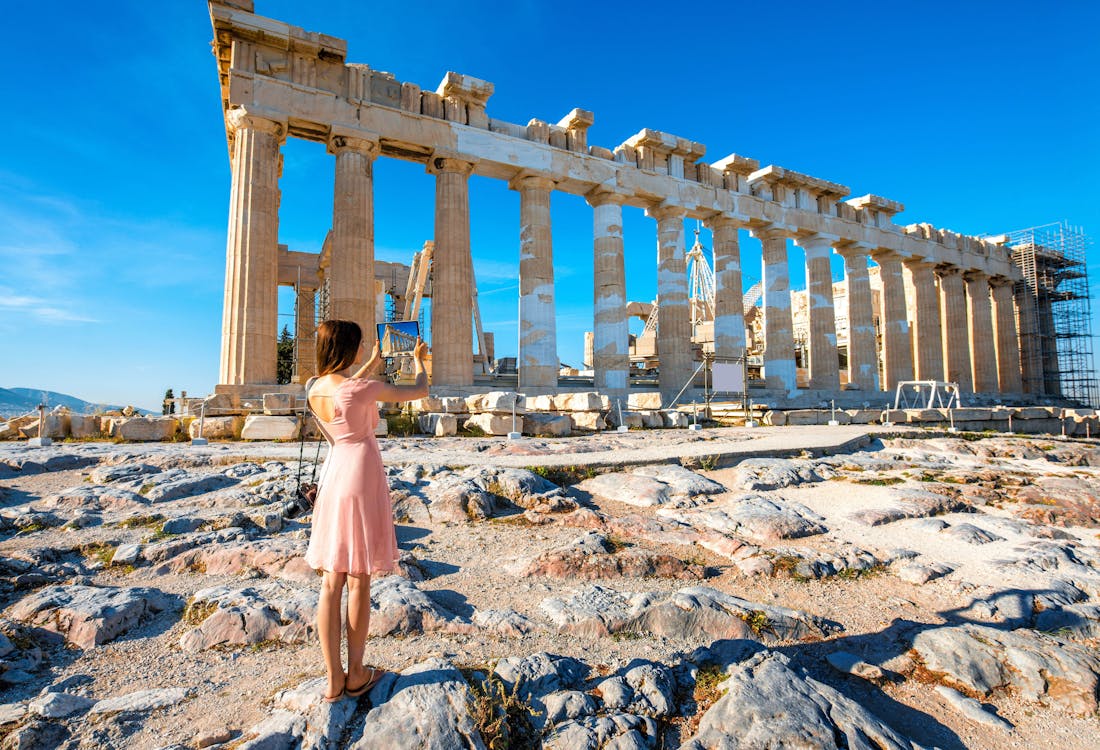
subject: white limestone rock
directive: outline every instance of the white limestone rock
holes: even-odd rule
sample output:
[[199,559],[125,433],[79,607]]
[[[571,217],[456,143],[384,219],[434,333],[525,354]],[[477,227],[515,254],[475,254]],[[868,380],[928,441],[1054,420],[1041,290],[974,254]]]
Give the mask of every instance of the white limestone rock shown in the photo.
[[195,620],[204,613],[210,612],[198,625],[183,635],[180,640],[180,648],[188,653],[223,646],[240,646],[268,642],[294,643],[307,641],[313,631],[318,595],[317,590],[303,589],[282,581],[275,581],[261,586],[240,588],[228,586],[209,587],[196,592],[188,604],[185,619]]
[[262,396],[264,414],[269,416],[278,415],[282,416],[287,415],[293,415],[296,403],[295,395],[291,393],[266,393]]
[[110,437],[139,442],[154,442],[171,440],[179,428],[179,421],[172,417],[120,417],[111,419],[109,431]]
[[[513,431],[513,421],[511,415],[506,415],[487,413],[474,414],[464,422],[465,429],[477,428],[487,435],[503,436]],[[517,414],[515,431],[519,431],[523,424],[523,419]]]
[[659,410],[662,406],[662,400],[659,392],[632,393],[629,394],[626,406],[633,410]]
[[572,423],[569,416],[565,415],[535,413],[525,415],[522,420],[522,432],[528,435],[546,437],[555,437],[568,436],[571,432]]
[[[201,437],[209,439],[220,439],[231,440],[240,437],[246,418],[239,416],[205,416],[201,423],[202,432]],[[188,426],[188,434],[191,439],[199,437],[200,421],[196,419],[190,422]]]
[[696,528],[703,528],[734,535],[764,544],[826,533],[824,518],[802,505],[773,496],[767,497],[759,495],[747,494],[726,500],[721,505],[690,509],[662,509],[657,512],[662,517],[671,518]]
[[681,750],[711,750],[715,748],[798,747],[815,748],[878,748],[882,750],[920,750],[920,746],[901,735],[849,697],[792,667],[787,656],[762,650],[741,663],[728,667],[729,678],[721,684],[725,694],[710,707],[700,720],[696,734],[684,742]]
[[439,413],[427,413],[421,414],[418,418],[418,425],[421,432],[438,437],[447,437],[457,435],[458,424],[457,419],[453,414]]
[[989,727],[1005,731],[1010,731],[1014,728],[1010,723],[993,713],[987,710],[976,700],[967,697],[947,686],[937,685],[934,689],[951,707],[970,720]]
[[775,458],[749,458],[739,463],[736,468],[736,478],[733,482],[734,486],[747,490],[774,490],[789,486],[820,481],[824,478],[819,474],[816,465],[803,461]]
[[362,734],[354,744],[349,746],[353,750],[372,750],[379,748],[398,750],[452,750],[456,748],[471,750],[485,750],[485,745],[469,714],[472,697],[469,687],[462,675],[450,662],[440,658],[431,658],[396,675],[389,674],[370,692],[371,709],[365,719]]
[[653,718],[619,713],[612,713],[604,716],[588,716],[556,725],[544,740],[542,746],[544,750],[601,750],[605,748],[617,750],[657,750],[658,726]]
[[56,585],[39,589],[18,602],[8,610],[8,617],[62,634],[67,642],[79,648],[88,649],[106,643],[123,634],[142,621],[168,608],[171,604],[169,597],[159,590],[150,588],[114,588],[77,585]]
[[148,499],[137,493],[123,488],[98,485],[82,485],[64,490],[56,494],[48,496],[40,504],[42,508],[73,510],[120,511],[142,508],[148,505]]
[[241,440],[277,440],[290,441],[298,438],[299,424],[297,418],[285,416],[270,416],[250,415],[245,420],[241,433]]
[[193,694],[193,688],[168,688],[160,689],[141,690],[113,698],[101,700],[94,704],[89,711],[90,715],[117,713],[130,713],[147,712],[176,705],[185,700]]
[[465,399],[466,405],[466,411],[472,414],[486,413],[499,414],[511,414],[514,408],[517,415],[523,414],[525,410],[525,399],[513,391],[495,391],[484,394],[478,394],[470,396]]
[[97,702],[85,697],[62,692],[47,692],[29,701],[27,705],[28,710],[47,719],[65,718],[86,712]]
[[599,475],[574,485],[574,490],[588,494],[599,500],[605,501],[609,500],[642,507],[658,506],[668,503],[672,497],[669,485],[654,478],[637,474],[616,472]]
[[588,432],[599,431],[607,429],[607,423],[600,412],[573,412],[569,414],[572,430]]
[[101,437],[101,420],[99,416],[85,415],[72,415],[70,418],[70,435],[75,439],[81,439]]

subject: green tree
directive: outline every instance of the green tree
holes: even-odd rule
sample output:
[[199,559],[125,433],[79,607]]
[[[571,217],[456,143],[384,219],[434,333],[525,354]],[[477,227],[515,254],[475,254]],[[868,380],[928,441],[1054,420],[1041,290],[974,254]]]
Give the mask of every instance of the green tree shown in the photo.
[[295,342],[289,331],[288,326],[284,325],[277,344],[277,383],[282,384],[290,383],[294,373]]
[[162,414],[167,415],[174,414],[176,410],[176,406],[174,400],[174,390],[170,388],[166,390],[162,407]]

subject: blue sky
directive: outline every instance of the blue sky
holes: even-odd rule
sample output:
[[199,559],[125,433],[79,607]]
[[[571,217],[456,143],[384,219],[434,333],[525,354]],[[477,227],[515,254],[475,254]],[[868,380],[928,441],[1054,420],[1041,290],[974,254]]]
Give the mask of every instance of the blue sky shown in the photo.
[[[575,6],[529,2],[499,3],[407,2],[398,6],[337,0],[321,3],[257,0],[257,13],[348,40],[349,58],[433,90],[448,69],[494,82],[489,116],[522,124],[534,117],[555,122],[575,106],[595,112],[589,144],[613,147],[646,126],[705,143],[709,162],[734,152],[847,185],[855,196],[871,192],[906,204],[898,223],[924,222],[970,234],[999,232],[1066,219],[1100,236],[1100,74],[1100,5],[1092,2],[723,3],[712,9],[641,2]],[[110,4],[67,3],[47,13],[31,3],[6,8],[8,65],[0,73],[0,342],[0,387],[40,387],[94,401],[156,407],[166,387],[208,394],[217,380],[229,183],[230,179],[207,5],[192,0],[155,3],[122,1]],[[519,196],[497,181],[471,179],[472,244],[486,328],[496,332],[498,356],[515,353]],[[583,331],[591,327],[591,211],[579,197],[555,193],[552,205],[558,300],[559,355],[566,363],[580,363]],[[375,169],[376,255],[404,262],[432,235],[434,182],[420,165],[385,159]],[[294,249],[317,252],[331,222],[333,161],[318,144],[290,140],[285,152],[280,240]],[[628,297],[648,301],[655,295],[655,224],[638,209],[625,210]],[[745,287],[759,276],[759,245],[744,235]],[[1089,269],[1095,286],[1100,277],[1093,245]],[[791,252],[796,284],[800,254]]]

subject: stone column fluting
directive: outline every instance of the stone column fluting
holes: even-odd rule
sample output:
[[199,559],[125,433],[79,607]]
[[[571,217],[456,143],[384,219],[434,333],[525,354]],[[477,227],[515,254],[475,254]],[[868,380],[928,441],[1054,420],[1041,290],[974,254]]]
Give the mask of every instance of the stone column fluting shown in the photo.
[[834,236],[816,234],[795,240],[804,249],[807,286],[807,304],[809,323],[809,353],[808,382],[810,390],[839,390],[839,359],[837,353],[835,315],[830,258],[831,250],[838,238]]
[[286,136],[286,123],[276,115],[237,108],[227,112],[227,126],[233,133],[232,156],[232,180],[227,240],[226,280],[219,381],[223,384],[276,384],[278,289],[278,230],[279,180],[281,168],[280,147]]
[[939,381],[944,380],[943,353],[939,299],[933,265],[915,257],[904,262],[908,290],[911,290],[914,314],[912,318],[911,335],[915,376],[916,380]]
[[551,229],[551,193],[556,183],[542,175],[520,174],[509,185],[520,192],[519,330],[518,355],[518,386],[521,391],[549,392],[557,387],[559,367],[556,345],[555,297]]
[[295,311],[295,343],[297,359],[297,364],[294,382],[304,383],[316,373],[315,350],[316,324],[316,288],[299,285],[297,289]]
[[891,251],[873,253],[873,258],[879,266],[882,285],[881,296],[880,324],[882,335],[883,383],[886,391],[894,392],[899,382],[913,380],[913,366],[901,259]]
[[719,215],[704,222],[712,231],[715,284],[714,337],[714,352],[717,362],[727,361],[744,355],[746,347],[741,264],[738,230],[742,223],[729,217]]
[[848,361],[849,383],[864,391],[876,391],[880,390],[873,316],[873,298],[870,287],[867,262],[868,254],[855,246],[838,250],[844,258],[847,293],[848,345]]
[[334,130],[328,145],[329,152],[335,155],[334,202],[329,273],[330,283],[330,318],[350,320],[359,324],[363,332],[365,351],[367,357],[376,338],[375,323],[373,197],[373,161],[378,151],[378,142],[360,134],[350,135]]
[[762,264],[764,331],[764,373],[766,387],[793,393],[797,388],[797,383],[789,277],[788,256],[785,231],[773,228],[753,230],[753,235],[760,239],[762,246]]
[[993,320],[995,332],[996,355],[999,392],[1017,394],[1022,392],[1021,360],[1017,328],[1017,323],[1012,282],[1006,279],[995,279],[992,288]]
[[594,226],[594,310],[593,355],[594,385],[597,391],[612,397],[625,398],[629,393],[629,334],[626,306],[624,244],[622,224],[622,210],[623,196],[605,191],[588,194],[588,201],[593,208]]
[[969,338],[969,327],[967,319],[967,304],[962,275],[958,267],[948,266],[937,268],[940,290],[941,316],[943,329],[944,370],[946,381],[957,383],[962,392],[973,392]]
[[436,176],[435,238],[432,280],[431,340],[432,346],[432,384],[440,386],[468,386],[473,384],[472,299],[472,264],[470,249],[468,179],[475,165],[469,161],[443,156],[429,158],[428,171]]
[[659,360],[659,389],[664,407],[668,407],[693,374],[691,331],[683,229],[684,209],[677,206],[661,206],[646,212],[658,222],[658,316],[657,349]]
[[995,393],[998,389],[998,379],[995,335],[992,317],[990,288],[987,274],[973,271],[964,275],[966,291],[969,328],[969,346],[971,354],[971,371],[974,390],[979,393]]

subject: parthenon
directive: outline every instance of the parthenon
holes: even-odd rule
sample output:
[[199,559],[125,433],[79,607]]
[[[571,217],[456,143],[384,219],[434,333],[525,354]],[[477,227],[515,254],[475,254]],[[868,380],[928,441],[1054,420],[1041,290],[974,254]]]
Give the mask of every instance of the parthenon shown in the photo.
[[[702,143],[645,128],[613,149],[587,143],[594,113],[575,108],[555,124],[532,118],[525,126],[494,119],[486,111],[493,84],[449,71],[434,92],[346,59],[345,41],[253,14],[250,0],[210,0],[232,175],[219,390],[230,391],[275,383],[281,146],[289,136],[324,143],[335,158],[335,197],[326,274],[330,316],[356,320],[374,336],[373,162],[381,156],[419,162],[435,177],[434,282],[431,323],[433,388],[459,390],[473,386],[468,178],[473,174],[504,181],[520,196],[518,389],[531,393],[551,392],[558,384],[550,198],[553,190],[584,197],[593,209],[593,384],[602,394],[623,395],[629,388],[627,305],[622,213],[624,206],[644,209],[655,222],[657,253],[659,391],[670,401],[695,372],[685,260],[684,220],[697,219],[712,231],[715,278],[714,355],[721,360],[742,356],[746,343],[739,233],[744,229],[762,243],[764,386],[771,398],[826,397],[846,391],[891,391],[903,380],[956,382],[964,394],[1009,398],[1023,393],[1016,307],[1027,302],[1013,291],[1022,277],[1003,238],[979,239],[921,224],[894,224],[903,204],[872,194],[849,198],[848,187],[736,154],[707,163]],[[804,249],[808,298],[807,387],[798,388],[787,240]],[[829,256],[842,255],[846,288],[841,311],[835,306]],[[841,374],[836,325],[838,316],[848,320],[846,372]],[[872,260],[881,280],[878,311],[874,310],[868,271]]]

